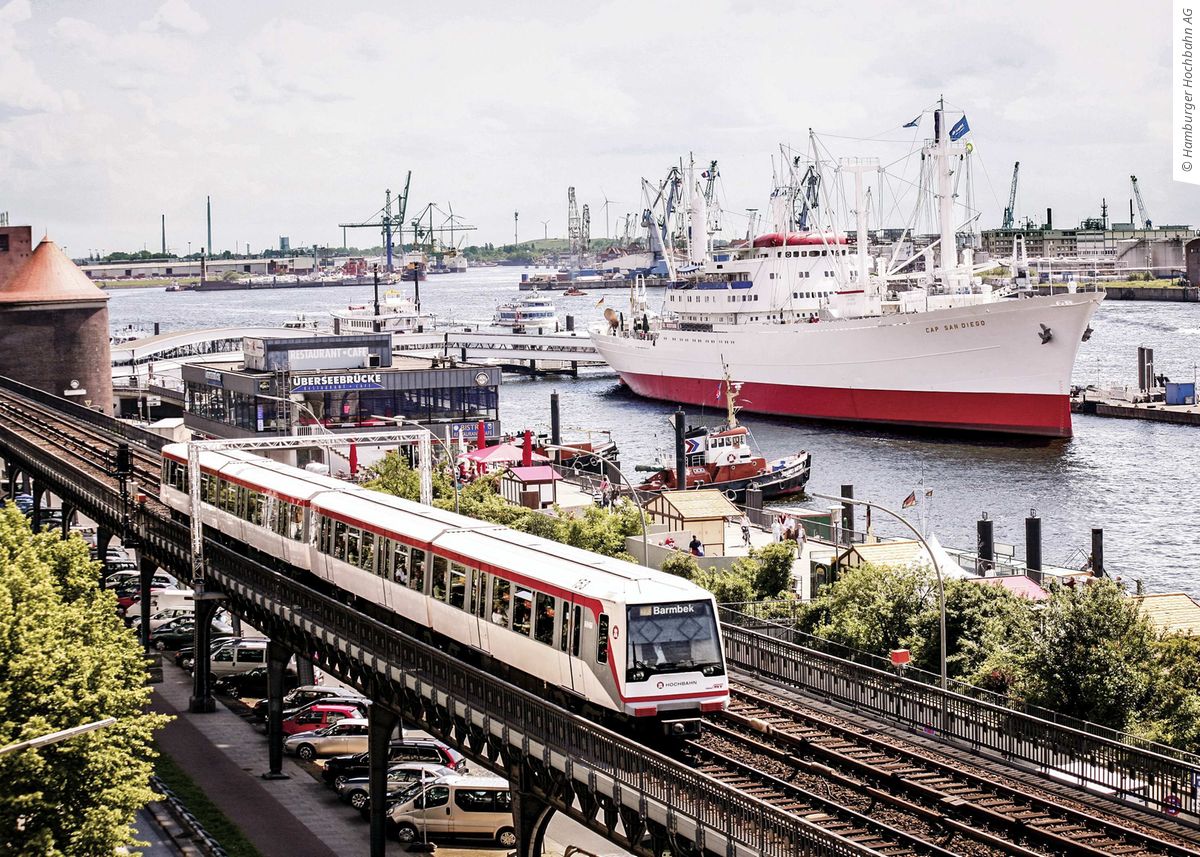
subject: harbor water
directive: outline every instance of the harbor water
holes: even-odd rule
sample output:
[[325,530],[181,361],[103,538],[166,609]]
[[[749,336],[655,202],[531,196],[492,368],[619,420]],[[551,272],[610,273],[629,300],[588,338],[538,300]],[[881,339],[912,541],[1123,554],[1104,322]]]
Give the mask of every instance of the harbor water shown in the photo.
[[[837,494],[840,484],[854,484],[856,495],[897,509],[911,491],[922,499],[910,515],[947,546],[973,547],[976,521],[984,511],[994,520],[996,541],[1014,545],[1018,558],[1023,556],[1024,519],[1032,510],[1043,519],[1045,561],[1079,567],[1088,554],[1091,527],[1104,527],[1106,568],[1155,592],[1184,591],[1200,597],[1200,431],[1193,427],[1075,415],[1073,439],[1054,441],[988,438],[816,424],[744,414],[743,419],[768,459],[804,448],[814,455],[810,490]],[[671,405],[633,397],[609,374],[584,372],[578,379],[507,377],[501,387],[501,419],[507,432],[548,425],[549,393],[560,392],[564,427],[610,429],[620,448],[622,465],[633,475],[633,465],[653,462],[672,448]],[[111,290],[110,319],[114,329],[160,325],[162,329],[280,324],[299,315],[326,320],[331,309],[370,302],[371,287],[167,293],[161,288]],[[1141,344],[1155,349],[1155,370],[1175,381],[1193,381],[1200,356],[1200,303],[1105,302],[1094,317],[1094,335],[1080,347],[1075,384],[1136,384],[1136,350]],[[516,298],[521,274],[533,270],[502,266],[433,277],[420,284],[423,309],[450,323],[489,323],[497,304]],[[604,307],[626,308],[625,294],[609,290],[578,297],[552,294],[561,318],[572,314],[579,330],[599,321]],[[717,422],[724,416],[715,388],[709,409],[691,408],[690,422]],[[656,306],[662,290],[651,290],[651,306]],[[411,296],[412,283],[396,287]]]

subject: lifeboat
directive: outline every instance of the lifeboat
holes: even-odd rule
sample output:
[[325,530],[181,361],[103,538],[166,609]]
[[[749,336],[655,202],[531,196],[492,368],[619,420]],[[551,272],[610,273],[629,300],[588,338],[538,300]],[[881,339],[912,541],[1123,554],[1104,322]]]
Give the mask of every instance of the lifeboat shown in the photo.
[[825,236],[809,232],[796,232],[780,233],[776,232],[763,234],[754,238],[752,246],[756,248],[790,246],[835,244],[842,245],[849,243],[846,237]]

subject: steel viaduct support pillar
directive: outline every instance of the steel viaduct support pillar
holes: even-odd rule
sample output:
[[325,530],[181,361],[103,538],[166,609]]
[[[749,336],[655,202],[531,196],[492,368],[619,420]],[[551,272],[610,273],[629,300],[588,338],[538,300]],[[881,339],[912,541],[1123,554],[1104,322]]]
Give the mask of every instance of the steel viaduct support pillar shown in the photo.
[[209,713],[215,711],[215,701],[211,693],[211,625],[220,597],[201,597],[195,599],[195,615],[193,689],[189,702],[189,711],[193,713]]
[[518,785],[520,777],[511,778],[512,811],[516,844],[513,853],[518,857],[542,857],[545,831],[554,812],[554,808],[544,801]]
[[33,484],[32,497],[33,495],[33,505],[31,521],[32,528],[35,533],[41,531],[42,517],[42,505],[44,501],[45,489],[41,483],[35,480]]
[[104,584],[104,580],[106,569],[104,565],[107,560],[107,551],[114,537],[114,533],[103,526],[97,527],[96,546],[96,551],[97,559],[101,562],[100,577],[100,589],[105,588]]
[[390,762],[389,745],[399,720],[398,715],[377,701],[369,709],[368,743],[369,753],[369,785],[370,857],[385,857],[386,847],[387,775]]
[[262,778],[270,780],[291,778],[282,771],[283,751],[283,732],[282,728],[284,685],[287,666],[292,656],[291,650],[273,640],[268,642],[267,653],[268,658],[267,729],[269,770],[262,774]]

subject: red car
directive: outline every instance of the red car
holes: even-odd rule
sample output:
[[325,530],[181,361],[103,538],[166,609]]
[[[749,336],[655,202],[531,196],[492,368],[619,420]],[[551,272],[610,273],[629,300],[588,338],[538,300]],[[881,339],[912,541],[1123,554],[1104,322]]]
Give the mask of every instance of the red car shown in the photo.
[[283,735],[291,735],[325,728],[343,719],[350,718],[359,718],[363,715],[357,706],[347,705],[328,705],[317,703],[308,708],[282,720]]

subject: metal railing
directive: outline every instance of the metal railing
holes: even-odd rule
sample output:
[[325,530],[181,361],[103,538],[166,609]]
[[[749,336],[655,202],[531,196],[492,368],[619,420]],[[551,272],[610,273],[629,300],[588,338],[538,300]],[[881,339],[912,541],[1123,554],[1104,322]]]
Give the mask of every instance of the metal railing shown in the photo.
[[71,401],[51,394],[6,377],[0,375],[0,387],[39,403],[55,408],[64,414],[159,452],[169,441],[162,437]]
[[1197,791],[1200,781],[1200,756],[1085,723],[1094,732],[1047,720],[1021,710],[938,688],[892,671],[854,663],[764,632],[783,627],[754,620],[758,627],[724,622],[722,630],[728,664],[907,726],[933,737],[959,742],[1086,788],[1111,793],[1113,797],[1177,818],[1200,821]]

